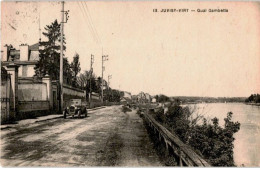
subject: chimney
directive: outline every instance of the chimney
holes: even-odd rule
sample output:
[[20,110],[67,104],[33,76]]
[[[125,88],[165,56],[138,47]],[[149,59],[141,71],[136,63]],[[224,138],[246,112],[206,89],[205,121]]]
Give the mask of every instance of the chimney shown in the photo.
[[2,61],[7,61],[8,60],[9,52],[10,49],[8,45],[5,45],[3,48],[3,53],[2,51],[3,55],[2,58],[3,56]]
[[20,61],[28,61],[29,59],[29,45],[25,44],[21,44],[20,47]]

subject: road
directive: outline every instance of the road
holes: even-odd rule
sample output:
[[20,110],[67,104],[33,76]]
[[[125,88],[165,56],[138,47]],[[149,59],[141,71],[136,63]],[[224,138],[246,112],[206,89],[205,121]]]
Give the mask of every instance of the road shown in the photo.
[[135,111],[124,113],[121,110],[121,106],[112,106],[90,112],[88,117],[80,119],[65,119],[61,118],[34,123],[32,124],[18,125],[12,128],[1,131],[1,166],[17,166],[21,167],[28,166],[70,167],[77,166],[77,167],[96,166],[163,166],[156,152],[153,148],[153,144],[150,140],[141,118],[137,115]]

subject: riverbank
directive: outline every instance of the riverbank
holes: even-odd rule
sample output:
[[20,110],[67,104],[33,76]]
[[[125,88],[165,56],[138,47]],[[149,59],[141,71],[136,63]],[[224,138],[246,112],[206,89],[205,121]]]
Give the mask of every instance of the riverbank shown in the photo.
[[[234,144],[234,157],[235,165],[241,167],[241,166],[250,167],[260,167],[260,150],[259,146],[260,138],[260,130],[259,126],[260,120],[260,106],[250,105],[244,102],[245,103],[219,103],[197,104],[195,108],[197,109],[197,113],[202,114],[206,118],[212,119],[216,116],[219,120],[219,125],[224,127],[225,123],[224,118],[226,118],[228,112],[232,111],[233,114],[232,121],[241,123],[240,129],[234,136],[235,139]],[[189,105],[193,109],[193,105]]]
[[260,106],[260,103],[244,103],[247,105]]

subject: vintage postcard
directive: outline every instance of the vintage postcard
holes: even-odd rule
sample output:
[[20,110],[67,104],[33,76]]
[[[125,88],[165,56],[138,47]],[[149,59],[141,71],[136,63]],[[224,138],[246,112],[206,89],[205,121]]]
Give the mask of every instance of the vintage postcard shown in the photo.
[[209,2],[205,1],[117,1],[1,1],[1,145],[0,162],[2,167],[99,167],[103,166],[124,167],[260,167],[260,2],[250,1]]

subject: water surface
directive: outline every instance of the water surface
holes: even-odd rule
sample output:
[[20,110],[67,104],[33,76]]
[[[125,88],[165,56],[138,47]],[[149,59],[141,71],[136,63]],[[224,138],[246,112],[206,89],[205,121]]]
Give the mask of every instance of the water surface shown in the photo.
[[224,119],[227,115],[228,112],[232,111],[233,115],[232,120],[240,122],[241,126],[239,131],[235,134],[234,149],[234,158],[236,166],[241,166],[243,165],[249,167],[253,167],[260,166],[260,106],[246,105],[242,103],[211,103],[209,104],[203,104],[189,105],[193,110],[194,106],[197,112],[198,113],[202,113],[204,117],[209,118],[219,117],[219,122],[222,127],[224,124]]

